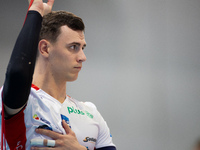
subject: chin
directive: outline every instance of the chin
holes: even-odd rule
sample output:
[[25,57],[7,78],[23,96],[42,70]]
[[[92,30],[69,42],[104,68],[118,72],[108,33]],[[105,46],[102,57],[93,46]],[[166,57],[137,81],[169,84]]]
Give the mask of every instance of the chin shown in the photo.
[[71,78],[66,81],[68,82],[72,82],[76,80],[77,80],[78,76],[74,76],[76,77],[71,77]]

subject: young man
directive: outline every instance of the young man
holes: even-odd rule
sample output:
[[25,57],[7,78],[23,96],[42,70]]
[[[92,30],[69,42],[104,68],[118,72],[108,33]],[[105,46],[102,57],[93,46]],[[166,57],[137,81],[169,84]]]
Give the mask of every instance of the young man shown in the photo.
[[[51,12],[54,1],[50,0],[46,3],[41,0],[35,0],[29,10],[26,21],[20,33],[13,51],[7,70],[5,82],[1,92],[5,114],[5,122],[3,119],[1,124],[5,124],[5,135],[10,149],[30,149],[33,144],[32,149],[55,149],[91,150],[95,149],[108,150],[116,150],[115,145],[113,144],[109,129],[105,121],[92,103],[86,102],[80,102],[66,95],[66,82],[77,80],[78,74],[82,67],[82,63],[87,60],[83,50],[86,45],[84,34],[84,26],[82,19],[71,13],[61,11]],[[36,62],[37,45],[39,51]],[[42,140],[51,138],[54,140]],[[38,144],[45,147],[37,147]],[[51,148],[46,147],[51,145]]]

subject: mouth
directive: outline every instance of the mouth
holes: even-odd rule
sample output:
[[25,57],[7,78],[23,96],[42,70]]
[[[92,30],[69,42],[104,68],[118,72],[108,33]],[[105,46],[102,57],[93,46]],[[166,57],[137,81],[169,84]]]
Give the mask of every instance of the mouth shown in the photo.
[[75,69],[80,70],[81,70],[82,67],[74,67]]

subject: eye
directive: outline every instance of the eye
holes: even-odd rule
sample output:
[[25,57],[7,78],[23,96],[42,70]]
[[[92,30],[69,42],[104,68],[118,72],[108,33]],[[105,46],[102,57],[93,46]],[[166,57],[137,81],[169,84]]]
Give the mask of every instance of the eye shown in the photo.
[[69,47],[70,49],[75,50],[77,49],[77,45],[73,45]]
[[86,45],[84,45],[82,46],[81,44],[77,43],[73,43],[69,45],[66,47],[70,50],[76,51],[83,50],[85,49]]
[[83,51],[86,47],[86,46],[85,44],[82,48]]

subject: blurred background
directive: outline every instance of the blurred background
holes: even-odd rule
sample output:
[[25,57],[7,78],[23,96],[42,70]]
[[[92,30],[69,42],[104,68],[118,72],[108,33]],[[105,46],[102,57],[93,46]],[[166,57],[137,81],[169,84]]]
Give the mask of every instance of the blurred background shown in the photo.
[[[55,4],[52,10],[66,10],[74,13],[84,19],[86,27],[85,33],[87,44],[85,52],[87,59],[79,76],[78,80],[67,85],[67,94],[81,101],[90,101],[96,104],[98,109],[107,122],[113,136],[113,140],[119,150],[189,150],[194,141],[200,136],[200,29],[200,0],[92,0],[55,0]],[[27,0],[0,0],[0,84],[2,85],[4,81],[7,64],[13,47],[18,34],[23,24],[28,6]]]

